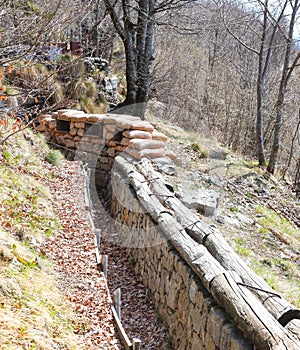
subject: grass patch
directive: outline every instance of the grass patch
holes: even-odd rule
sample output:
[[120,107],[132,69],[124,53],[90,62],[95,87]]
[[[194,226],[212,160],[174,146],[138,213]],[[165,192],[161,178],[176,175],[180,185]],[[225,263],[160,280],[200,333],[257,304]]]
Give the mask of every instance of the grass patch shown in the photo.
[[236,237],[238,238],[235,238],[235,246],[236,244],[235,250],[238,254],[244,257],[249,257],[251,254],[251,248],[250,250],[247,246],[247,242],[244,238],[240,237]]
[[12,237],[10,233],[1,229],[0,233],[1,241],[5,242],[6,254],[1,256],[0,263],[0,342],[3,349],[55,349],[59,348],[70,349],[76,349],[76,336],[73,331],[73,328],[76,323],[76,316],[69,310],[67,302],[60,294],[56,287],[56,283],[52,266],[47,260],[43,259],[43,268],[33,263],[28,264],[24,261],[35,261],[37,254],[30,249],[22,242],[18,242]]
[[[75,314],[71,312],[69,303],[60,293],[57,287],[56,277],[54,269],[50,262],[35,248],[38,243],[43,241],[47,235],[54,235],[60,230],[61,225],[53,209],[52,198],[48,185],[50,180],[51,167],[43,161],[51,152],[41,138],[37,139],[29,129],[10,138],[0,149],[0,339],[1,349],[82,349],[75,331],[78,327]],[[0,131],[2,135],[9,133],[9,128]]]
[[56,165],[54,166],[58,167],[60,166],[62,161],[64,158],[60,151],[58,150],[50,150],[46,157],[46,161],[50,163],[51,164]]
[[262,206],[258,206],[255,212],[261,216],[258,220],[258,222],[261,226],[260,233],[264,234],[269,233],[273,233],[275,232],[279,239],[290,242],[291,243],[295,243],[299,246],[300,236],[300,232],[286,219],[282,217],[274,211],[266,207]]
[[[251,268],[268,283],[268,285],[276,291],[292,304],[299,308],[300,308],[300,282],[298,278],[291,278],[289,274],[297,268],[295,263],[283,259],[273,258],[275,259],[254,260],[252,261]],[[275,269],[279,267],[282,271],[286,272],[279,276]]]

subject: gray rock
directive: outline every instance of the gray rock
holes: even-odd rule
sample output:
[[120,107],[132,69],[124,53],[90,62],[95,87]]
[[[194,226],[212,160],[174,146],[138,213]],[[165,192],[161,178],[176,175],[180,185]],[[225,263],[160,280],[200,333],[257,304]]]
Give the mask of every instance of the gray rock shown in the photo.
[[166,157],[159,157],[161,158],[157,158],[153,159],[153,162],[157,165],[159,172],[160,172],[164,174],[172,176],[176,174],[176,166],[172,160],[170,158]]
[[230,225],[236,226],[237,227],[241,227],[241,224],[239,220],[238,219],[226,216],[227,217],[222,218],[224,219],[224,223]]
[[214,177],[208,177],[207,182],[208,183],[214,186],[221,187],[222,187],[222,183],[218,178]]
[[225,160],[227,156],[227,152],[221,149],[217,148],[213,148],[209,149],[209,158],[214,159],[221,160]]
[[244,224],[249,225],[253,225],[254,223],[254,221],[246,216],[240,213],[237,213],[236,215],[238,220]]
[[219,204],[220,194],[214,191],[204,189],[200,189],[195,191],[187,191],[181,194],[180,195],[182,201],[188,208],[197,210],[197,211],[202,213],[206,216],[213,216]]

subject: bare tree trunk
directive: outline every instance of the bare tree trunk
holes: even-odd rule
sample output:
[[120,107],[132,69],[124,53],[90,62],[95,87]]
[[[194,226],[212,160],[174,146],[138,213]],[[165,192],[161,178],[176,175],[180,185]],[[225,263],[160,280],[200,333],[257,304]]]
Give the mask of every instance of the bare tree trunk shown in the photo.
[[[115,1],[109,0],[103,0],[106,8],[118,33],[124,44],[126,59],[126,70],[127,90],[126,99],[116,108],[125,107],[124,112],[136,115],[144,119],[144,114],[147,101],[148,102],[152,71],[153,53],[155,29],[155,13],[176,8],[186,5],[196,0],[165,0],[161,1],[153,0],[136,0],[138,1],[126,0]],[[122,5],[122,12],[121,17],[117,12],[117,8],[121,1]]]
[[286,172],[287,172],[291,165],[292,159],[293,159],[294,147],[295,141],[299,132],[300,126],[300,108],[299,110],[299,117],[295,132],[294,133],[291,144],[289,156],[287,164],[283,172],[282,178],[285,179]]
[[276,105],[276,121],[275,126],[273,143],[267,169],[268,173],[274,174],[279,152],[283,120],[283,115],[285,99],[285,95],[288,82],[293,70],[295,67],[299,59],[299,53],[296,57],[291,67],[290,66],[290,61],[293,42],[293,36],[296,18],[297,13],[300,7],[299,0],[295,0],[289,26],[289,30],[286,47],[285,54],[284,65],[283,63],[282,74],[279,89]]

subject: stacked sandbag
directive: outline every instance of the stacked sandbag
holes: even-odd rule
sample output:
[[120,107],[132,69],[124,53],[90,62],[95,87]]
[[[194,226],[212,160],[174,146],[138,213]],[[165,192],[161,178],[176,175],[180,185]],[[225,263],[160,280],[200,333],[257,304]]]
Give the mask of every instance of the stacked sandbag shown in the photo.
[[51,136],[53,141],[68,148],[75,149],[79,148],[92,151],[92,145],[105,146],[111,149],[109,152],[112,157],[124,151],[136,159],[141,159],[144,157],[152,159],[159,158],[167,156],[173,159],[177,155],[166,150],[165,145],[168,139],[166,135],[154,129],[153,125],[148,122],[136,117],[128,115],[108,114],[90,114],[75,110],[68,109],[64,109],[40,117],[40,131],[47,131]]

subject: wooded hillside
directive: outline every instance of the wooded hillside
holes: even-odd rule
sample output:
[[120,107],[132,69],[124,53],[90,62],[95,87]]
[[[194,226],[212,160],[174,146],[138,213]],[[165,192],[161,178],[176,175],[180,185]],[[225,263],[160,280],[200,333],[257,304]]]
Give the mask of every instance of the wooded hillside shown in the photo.
[[[6,113],[26,120],[36,115],[35,110],[74,106],[90,111],[103,112],[118,107],[126,108],[126,113],[137,114],[143,118],[146,103],[150,98],[163,103],[160,113],[172,121],[192,130],[216,138],[226,146],[258,160],[261,166],[267,165],[267,170],[273,174],[276,168],[283,177],[290,175],[295,187],[299,190],[300,172],[299,145],[299,0],[287,1],[252,0],[247,2],[231,0],[163,0],[77,1],[57,0],[47,4],[38,0],[30,1],[1,1],[0,10],[2,22],[0,56],[1,77],[2,122]],[[92,57],[99,57],[103,60],[100,66],[85,60]],[[108,88],[112,75],[116,76],[114,91]]]

